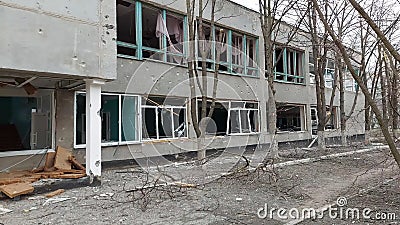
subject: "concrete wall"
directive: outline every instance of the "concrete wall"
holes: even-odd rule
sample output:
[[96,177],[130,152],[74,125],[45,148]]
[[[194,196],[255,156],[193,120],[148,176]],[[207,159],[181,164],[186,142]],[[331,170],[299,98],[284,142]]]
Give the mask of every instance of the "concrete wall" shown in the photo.
[[5,0],[0,2],[0,28],[2,35],[0,35],[0,73],[12,74],[13,71],[24,71],[37,74],[43,73],[61,76],[97,77],[107,79],[112,79],[116,77],[116,47],[115,43],[116,33],[115,0],[87,0],[83,1],[75,0],[64,1],[60,0],[39,0],[35,1],[15,0]]
[[[5,19],[0,22],[0,27],[7,30],[6,35],[0,37],[0,50],[5,53],[0,58],[3,68],[75,75],[82,77],[99,77],[108,79],[116,78],[102,86],[102,92],[115,93],[125,93],[141,95],[164,95],[188,98],[190,96],[188,76],[186,67],[148,60],[141,61],[132,59],[116,58],[115,39],[115,28],[107,25],[115,25],[115,1],[108,0],[100,1],[89,0],[84,2],[73,0],[62,4],[57,1],[40,1],[36,4],[19,1],[0,2],[0,16]],[[267,129],[267,82],[262,73],[259,77],[240,76],[221,73],[217,96],[218,100],[250,100],[259,102],[261,119],[261,130],[260,134],[207,138],[209,148],[221,148],[270,143],[272,136]],[[305,51],[304,74],[306,75],[305,84],[290,84],[275,82],[277,102],[292,103],[305,105],[306,122],[306,131],[278,133],[277,137],[280,142],[308,140],[312,138],[311,129],[310,106],[316,104],[315,89],[310,83],[308,72],[308,53],[310,49],[304,45],[306,37],[299,34],[291,44]],[[173,140],[144,141],[136,144],[102,147],[102,161],[108,161],[129,159],[179,153],[196,150],[197,144],[192,128],[190,128],[189,137]],[[222,0],[216,6],[223,9],[217,13],[216,18],[221,25],[237,30],[243,31],[259,37],[260,72],[264,70],[263,42],[257,13],[231,2]],[[74,91],[56,90],[56,144],[68,148],[74,148]],[[364,100],[360,93],[355,112],[348,122],[348,135],[362,134],[364,130],[362,109]],[[170,1],[162,0],[145,1],[186,15],[185,0]],[[74,149],[74,153],[80,161],[85,162],[85,148]],[[354,93],[346,91],[346,111],[350,110]],[[4,26],[12,22],[9,18],[15,18],[19,20],[15,27]],[[328,137],[341,135],[338,130],[328,131]],[[285,43],[285,33],[281,32],[277,40],[281,43]],[[15,50],[19,46],[25,46],[20,49],[22,55]],[[331,90],[327,89],[326,94],[328,101]],[[339,107],[338,96],[333,104]],[[66,31],[61,36],[56,29]],[[209,8],[204,15],[209,18]],[[21,37],[15,39],[13,33]],[[38,51],[47,48],[48,52]],[[211,91],[212,80],[208,89]],[[25,28],[24,23],[31,24]],[[63,46],[58,49],[53,46]],[[81,62],[87,65],[83,68]],[[188,112],[187,119],[191,120]],[[38,55],[32,58],[32,54]],[[77,60],[73,59],[76,54]]]

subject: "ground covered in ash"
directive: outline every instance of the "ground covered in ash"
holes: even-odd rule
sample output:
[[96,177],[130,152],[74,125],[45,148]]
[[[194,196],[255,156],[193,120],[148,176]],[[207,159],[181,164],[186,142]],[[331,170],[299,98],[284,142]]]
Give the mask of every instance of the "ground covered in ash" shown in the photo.
[[[290,162],[301,159],[357,150],[362,147],[352,147],[344,148],[330,148],[324,152],[313,149],[295,149],[282,151],[279,167],[271,165],[248,168],[245,158],[251,161],[251,157],[234,156],[237,160],[234,166],[223,167],[231,162],[229,157],[217,157],[210,165],[200,165],[195,162],[148,168],[136,167],[104,170],[102,177],[103,182],[101,187],[82,187],[68,190],[50,200],[40,195],[26,195],[17,200],[3,198],[0,202],[1,207],[12,210],[11,212],[0,214],[0,224],[115,224],[293,224],[400,224],[399,170],[387,149],[379,148],[364,152],[306,162],[282,164],[282,162]],[[325,214],[323,218],[292,218],[289,214],[311,208],[320,210],[327,206],[336,207],[338,198],[346,201],[342,208],[370,208],[373,214],[385,212],[395,214],[396,218],[377,219],[334,217]],[[286,215],[280,211],[278,209],[286,210]]]

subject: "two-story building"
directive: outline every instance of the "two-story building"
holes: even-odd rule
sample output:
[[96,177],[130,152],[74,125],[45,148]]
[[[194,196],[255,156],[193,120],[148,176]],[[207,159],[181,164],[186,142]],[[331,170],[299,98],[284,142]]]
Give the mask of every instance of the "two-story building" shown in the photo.
[[[2,108],[0,119],[0,151],[1,171],[37,167],[43,160],[43,154],[60,146],[72,149],[79,160],[86,163],[88,174],[101,175],[101,162],[125,160],[197,151],[196,137],[191,121],[190,108],[201,109],[201,98],[194,106],[190,102],[190,89],[187,64],[188,42],[188,25],[185,0],[169,1],[162,0],[140,1],[127,0],[43,1],[28,2],[17,0],[5,0],[0,3],[0,26],[3,32],[0,38],[0,100]],[[263,40],[258,13],[230,1],[220,0],[217,4],[216,23],[213,27],[205,25],[203,31],[206,37],[214,37],[213,41],[204,43],[212,49],[205,60],[210,79],[219,63],[219,83],[216,96],[216,106],[212,118],[214,122],[207,129],[208,149],[217,149],[253,145],[268,145],[275,136],[268,131],[267,104],[268,97],[267,82],[263,72],[265,67]],[[289,46],[276,44],[275,51],[275,73],[276,84],[278,141],[283,142],[305,141],[312,139],[313,108],[316,104],[315,89],[312,83],[312,63],[309,59],[310,45],[306,35],[300,34]],[[363,116],[360,112],[355,114],[348,122],[348,135],[364,134]],[[340,136],[338,111],[339,99],[335,98],[329,129],[328,137]],[[346,110],[350,110],[355,93],[350,84],[346,94]],[[363,96],[359,93],[356,113],[363,108]],[[197,53],[196,66],[201,67],[201,55]],[[327,75],[335,66],[327,62]],[[216,60],[216,48],[220,49],[220,61]],[[204,20],[210,20],[208,5]],[[285,43],[285,35],[281,36],[277,43]],[[327,99],[333,90],[327,88]],[[212,85],[208,90],[211,97]]]

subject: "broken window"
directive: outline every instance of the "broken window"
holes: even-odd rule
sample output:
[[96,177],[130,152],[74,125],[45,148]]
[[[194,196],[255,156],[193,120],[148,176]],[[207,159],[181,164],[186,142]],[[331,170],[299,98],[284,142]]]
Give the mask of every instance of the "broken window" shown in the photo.
[[229,110],[229,123],[228,134],[239,134],[252,133],[259,132],[259,116],[258,103],[254,102],[231,102]]
[[310,82],[311,84],[315,84],[315,71],[314,58],[311,52],[309,54],[309,66]]
[[166,14],[166,25],[167,31],[165,37],[166,37],[167,53],[167,62],[182,64],[185,64],[183,46],[184,40],[184,17],[179,15],[168,12]]
[[258,59],[258,38],[249,36],[235,32],[229,29],[218,26],[211,27],[211,25],[203,22],[203,28],[201,33],[197,23],[197,36],[198,40],[197,49],[197,64],[200,69],[202,66],[202,53],[205,53],[206,63],[206,68],[210,70],[214,70],[218,52],[220,52],[219,67],[219,71],[232,73],[235,74],[241,74],[253,76],[258,76],[258,71],[257,67]]
[[219,54],[219,71],[229,72],[228,51],[228,37],[227,30],[219,27],[215,27],[215,55]]
[[[335,106],[334,105],[331,113],[330,108],[329,106],[326,106],[326,117],[325,117],[327,121],[325,125],[325,129],[337,129],[337,107]],[[312,106],[311,108],[311,112],[312,130],[313,134],[316,134],[317,132],[318,121],[317,110],[316,106]]]
[[[206,132],[208,134],[214,134],[220,136],[226,135],[227,133],[227,129],[228,113],[229,103],[227,102],[215,102],[214,112],[213,113],[212,118],[211,116],[212,122],[207,123]],[[202,106],[201,101],[198,101],[198,114],[199,120],[202,110]],[[211,100],[207,101],[207,107],[206,111],[207,115],[208,115],[211,105]]]
[[[358,89],[358,85],[356,81],[355,81],[347,67],[346,65],[345,80],[345,90],[349,91],[353,91],[354,92]],[[355,66],[353,66],[354,69],[357,75],[358,74],[359,76],[359,67]]]
[[0,104],[2,107],[0,114],[0,151],[32,150],[37,149],[48,149],[52,148],[52,113],[53,109],[52,98],[53,98],[52,93],[44,94],[40,93],[33,97],[16,97],[14,96],[0,97]]
[[205,58],[206,66],[207,69],[213,69],[214,67],[214,60],[213,48],[214,44],[212,36],[212,30],[210,25],[203,22],[202,23],[202,32],[200,32],[200,27],[198,22],[197,31],[197,36],[198,40],[197,44],[198,52],[198,59],[197,63],[199,68],[202,68],[202,61],[203,57]]
[[333,59],[327,59],[326,67],[325,72],[325,86],[331,88],[333,88],[335,75],[335,63]]
[[128,0],[117,0],[117,46],[118,56],[123,57],[143,59],[148,58],[172,63],[185,64],[184,58],[183,43],[186,37],[184,37],[185,22],[184,17],[150,5]]
[[232,35],[232,57],[231,55],[232,61],[232,72],[236,74],[242,74],[244,71],[244,57],[242,53],[243,53],[243,35],[239,34],[240,33],[233,32]]
[[[125,143],[138,141],[139,140],[137,124],[138,124],[137,103],[137,96],[133,96],[116,94],[101,94],[101,108],[100,112],[101,118],[101,138],[103,145]],[[85,93],[76,93],[75,102],[76,111],[75,112],[75,144],[77,146],[86,144],[86,97]]]
[[117,54],[125,56],[137,57],[136,52],[137,52],[136,35],[136,6],[135,2],[126,0],[117,0],[117,25],[118,29],[117,36]]
[[157,97],[144,97],[142,101],[143,102],[141,107],[142,109],[142,133],[143,139],[155,139],[174,138],[187,137],[186,112],[186,100],[182,98],[171,98]]
[[337,107],[333,107],[331,112],[329,107],[327,107],[326,110],[326,117],[327,121],[325,125],[325,129],[336,129],[337,127]]
[[161,15],[159,10],[150,6],[146,5],[142,5],[142,40],[143,58],[149,58],[159,60],[163,60],[163,53],[161,50],[163,45],[162,40],[162,35],[156,35],[157,28],[157,24],[158,20]]
[[256,76],[257,74],[258,69],[257,68],[257,43],[257,39],[249,36],[246,36],[246,44],[247,66],[247,75]]
[[304,83],[303,64],[303,58],[304,52],[290,48],[281,47],[276,45],[274,53],[275,71],[275,80],[282,81],[290,83],[302,84]]
[[304,108],[306,108],[302,105],[298,105],[288,104],[277,103],[277,129],[280,131],[288,131],[290,132],[301,131],[305,130]]

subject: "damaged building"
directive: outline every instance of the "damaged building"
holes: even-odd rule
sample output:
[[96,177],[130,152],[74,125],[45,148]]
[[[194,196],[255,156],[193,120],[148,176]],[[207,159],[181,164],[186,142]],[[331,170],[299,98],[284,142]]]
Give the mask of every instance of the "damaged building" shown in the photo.
[[[188,38],[188,25],[185,0],[169,2],[158,0],[136,1],[132,0],[38,1],[5,0],[0,3],[0,27],[2,31],[0,38],[0,105],[2,109],[0,119],[0,171],[35,168],[43,162],[43,156],[49,151],[54,151],[58,145],[72,150],[78,161],[86,164],[87,174],[101,176],[101,162],[119,161],[196,151],[196,136],[192,124],[190,109],[195,106],[200,112],[202,103],[199,91],[197,104],[191,105],[187,66]],[[268,145],[274,135],[269,132],[267,115],[268,85],[263,72],[265,66],[263,40],[258,13],[230,1],[221,0],[216,3],[222,8],[216,15],[216,24],[212,27],[206,25],[204,30],[206,38],[212,37],[222,44],[209,43],[213,49],[220,48],[219,79],[213,122],[207,126],[206,132],[211,140],[208,149],[219,149],[251,145]],[[316,100],[311,49],[307,35],[301,34],[288,46],[276,44],[275,55],[282,55],[275,58],[275,84],[277,103],[277,137],[280,142],[298,142],[311,140],[316,118]],[[327,137],[340,137],[339,102],[338,96],[334,101],[326,133]],[[354,113],[347,123],[347,136],[364,134],[363,113]],[[350,111],[356,92],[356,83],[349,78],[346,82],[346,111]],[[328,103],[332,90],[334,61],[328,59],[326,71],[326,96]],[[206,60],[208,75],[212,78],[216,63],[215,52],[211,51]],[[364,106],[364,96],[359,92],[355,112],[361,112]],[[201,67],[201,55],[197,54],[197,67]],[[284,43],[284,34],[277,42]],[[212,35],[223,31],[225,35]]]

